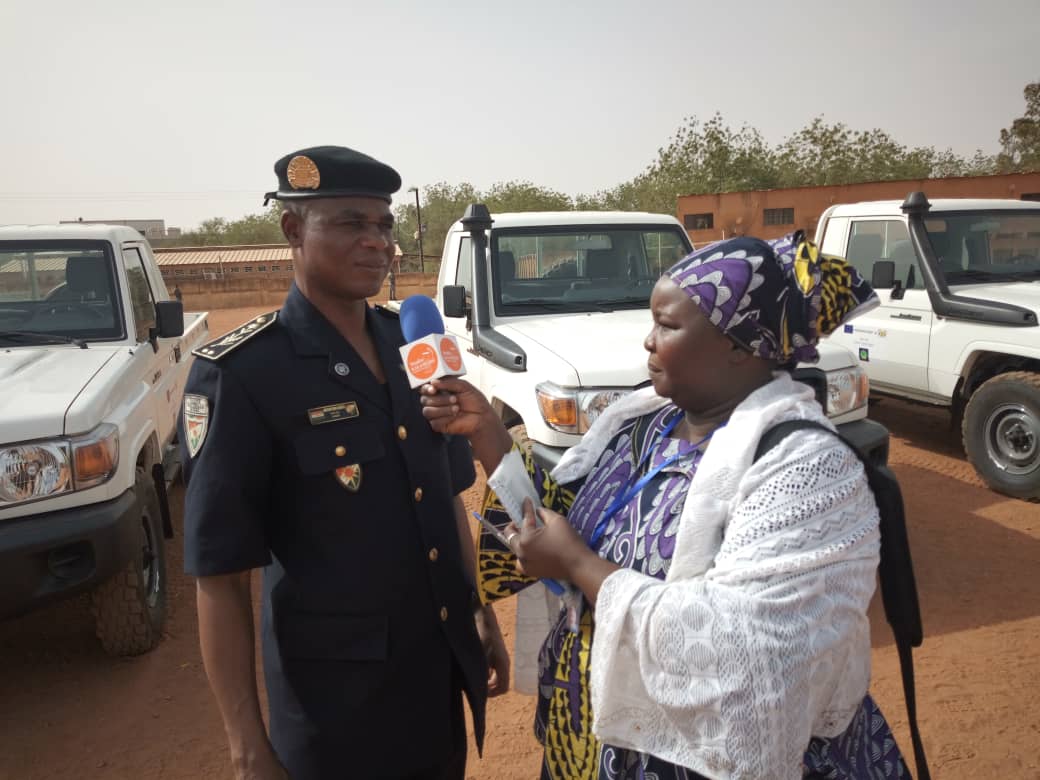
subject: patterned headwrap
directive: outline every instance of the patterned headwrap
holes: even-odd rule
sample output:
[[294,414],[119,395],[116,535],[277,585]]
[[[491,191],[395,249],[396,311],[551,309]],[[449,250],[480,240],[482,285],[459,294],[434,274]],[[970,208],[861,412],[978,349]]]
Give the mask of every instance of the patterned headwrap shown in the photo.
[[829,334],[846,320],[879,304],[877,295],[857,271],[842,258],[823,254],[799,232],[770,242],[748,237],[741,237],[714,243],[692,253],[668,270],[667,274],[698,306],[704,315],[721,331],[759,357],[776,360],[780,366],[790,366],[799,362],[815,363],[819,356],[815,347],[821,336]]

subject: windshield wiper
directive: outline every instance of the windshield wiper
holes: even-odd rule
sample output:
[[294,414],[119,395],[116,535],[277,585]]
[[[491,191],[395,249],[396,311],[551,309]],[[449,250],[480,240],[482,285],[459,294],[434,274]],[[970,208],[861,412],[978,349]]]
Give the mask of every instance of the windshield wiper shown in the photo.
[[607,312],[612,311],[609,307],[597,301],[582,300],[578,299],[566,301],[551,299],[526,299],[518,301],[502,301],[503,306],[511,308],[524,308],[542,311],[562,311],[574,313],[579,313],[591,311],[600,312]]
[[639,305],[649,307],[649,299],[645,294],[638,296],[629,296],[605,299],[601,302],[605,306],[624,306]]
[[50,333],[30,331],[26,331],[9,330],[7,331],[0,331],[0,340],[27,341],[32,343],[45,344],[63,343],[68,344],[73,344],[82,349],[88,349],[86,341],[73,337]]
[[956,284],[967,281],[999,281],[1007,275],[973,269],[960,269],[958,270],[951,270],[946,272],[946,279],[949,284]]

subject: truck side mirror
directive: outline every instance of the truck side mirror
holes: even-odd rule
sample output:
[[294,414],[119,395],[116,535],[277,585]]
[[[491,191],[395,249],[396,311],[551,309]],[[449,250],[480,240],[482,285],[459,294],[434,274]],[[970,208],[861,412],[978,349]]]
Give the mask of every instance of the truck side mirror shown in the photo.
[[874,289],[890,289],[894,286],[895,278],[895,265],[894,261],[888,260],[879,260],[874,263],[872,268],[871,285]]
[[442,288],[443,316],[448,317],[460,318],[467,315],[466,298],[466,290],[464,286],[460,285],[447,285]]
[[184,327],[183,304],[179,301],[173,300],[171,301],[159,301],[155,303],[156,317],[156,324],[152,331],[155,338],[171,338],[183,335]]

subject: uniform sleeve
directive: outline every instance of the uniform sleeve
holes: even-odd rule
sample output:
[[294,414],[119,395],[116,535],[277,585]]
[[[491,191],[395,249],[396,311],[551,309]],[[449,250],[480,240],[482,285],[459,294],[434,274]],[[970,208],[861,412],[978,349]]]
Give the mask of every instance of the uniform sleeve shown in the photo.
[[181,452],[186,485],[184,518],[185,548],[185,570],[189,575],[206,576],[240,572],[267,565],[271,561],[266,533],[269,477],[273,459],[273,443],[269,430],[242,385],[227,368],[198,358],[193,365],[186,388],[180,423]]
[[447,438],[447,446],[452,485],[452,494],[457,496],[473,485],[476,479],[473,455],[468,440],[461,436],[452,436]]

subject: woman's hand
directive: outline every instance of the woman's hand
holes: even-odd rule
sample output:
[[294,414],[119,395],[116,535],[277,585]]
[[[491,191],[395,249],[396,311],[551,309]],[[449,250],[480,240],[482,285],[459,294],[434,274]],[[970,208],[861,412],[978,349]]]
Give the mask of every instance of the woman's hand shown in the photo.
[[498,466],[503,456],[509,452],[513,444],[512,439],[488,401],[480,391],[468,382],[455,378],[436,379],[421,387],[420,400],[424,416],[436,432],[449,435],[461,435],[469,439],[474,455],[482,464],[487,474],[491,474]]
[[[506,534],[509,545],[517,555],[519,566],[522,572],[532,577],[568,581],[580,589],[590,604],[594,606],[603,581],[620,567],[616,564],[601,558],[590,548],[562,515],[544,508],[535,509],[530,499],[525,499],[523,524],[517,530],[514,525]],[[543,523],[538,525],[535,515],[536,510]]]
[[570,580],[583,559],[588,556],[597,557],[563,516],[551,510],[539,507],[537,511],[543,524],[539,525],[536,519],[535,508],[529,498],[524,500],[524,520],[518,531],[514,526],[506,534],[510,544],[517,556],[522,572],[530,577]]
[[467,381],[455,378],[434,379],[421,387],[420,401],[423,407],[423,414],[435,431],[445,434],[471,437],[483,427],[490,424],[502,426],[485,396]]

